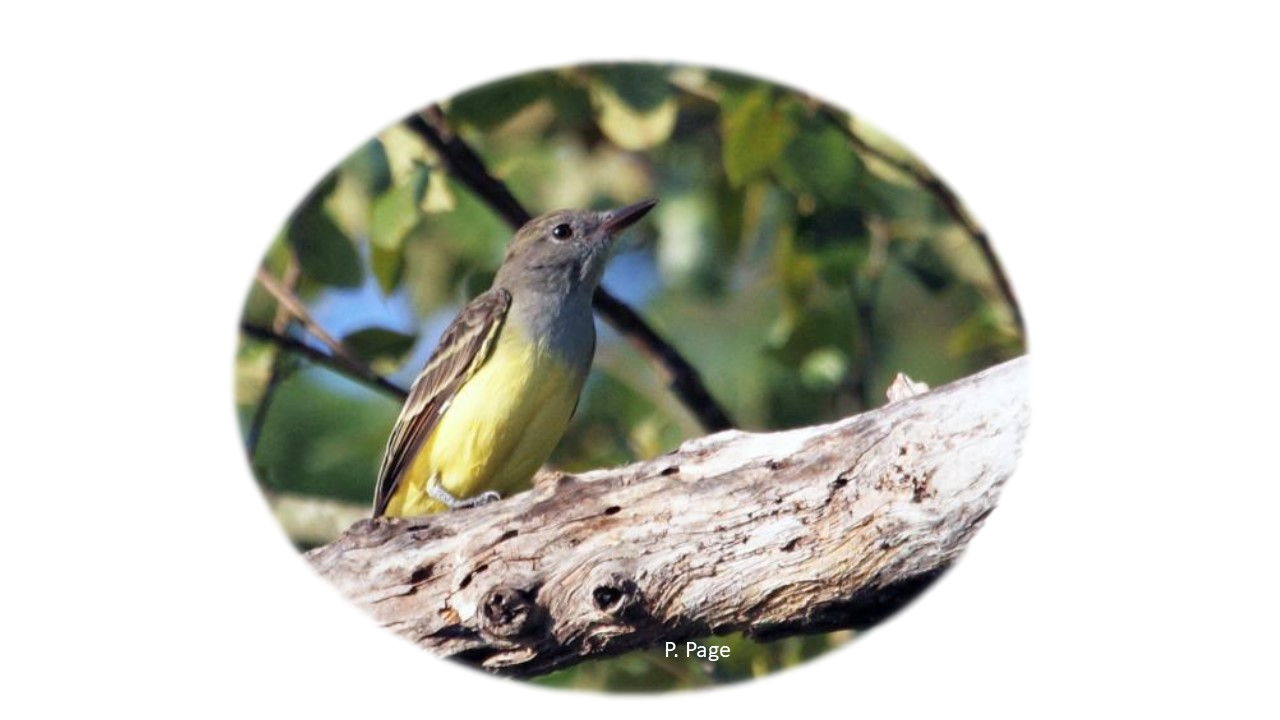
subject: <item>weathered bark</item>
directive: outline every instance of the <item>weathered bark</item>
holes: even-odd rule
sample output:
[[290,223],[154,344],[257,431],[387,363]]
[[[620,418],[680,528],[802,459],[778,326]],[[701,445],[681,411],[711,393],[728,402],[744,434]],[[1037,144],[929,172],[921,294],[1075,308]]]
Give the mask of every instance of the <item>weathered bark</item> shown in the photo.
[[832,424],[776,433],[723,432],[683,444],[678,450],[650,461],[575,476],[557,475],[528,492],[488,506],[422,518],[362,520],[338,540],[307,555],[317,570],[381,623],[434,652],[511,676],[534,676],[587,659],[713,634],[740,631],[759,637],[867,627],[922,590],[955,559],[995,505],[1000,487],[1013,470],[1028,420],[1026,397],[1027,358],[1019,358],[965,379]]

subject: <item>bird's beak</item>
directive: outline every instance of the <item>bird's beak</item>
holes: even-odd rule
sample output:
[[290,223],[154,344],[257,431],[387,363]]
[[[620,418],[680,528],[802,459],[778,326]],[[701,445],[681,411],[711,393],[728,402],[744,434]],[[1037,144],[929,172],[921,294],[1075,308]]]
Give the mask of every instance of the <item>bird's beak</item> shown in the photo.
[[614,236],[636,222],[648,213],[659,202],[654,198],[649,198],[607,212],[603,225],[607,235]]

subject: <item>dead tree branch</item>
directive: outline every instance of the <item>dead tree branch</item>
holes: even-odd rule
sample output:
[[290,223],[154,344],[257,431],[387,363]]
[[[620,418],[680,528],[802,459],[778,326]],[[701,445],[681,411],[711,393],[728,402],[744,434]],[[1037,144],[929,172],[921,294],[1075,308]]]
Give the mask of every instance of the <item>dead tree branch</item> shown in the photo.
[[1026,358],[1019,358],[922,395],[908,383],[895,384],[895,403],[832,424],[776,433],[723,432],[690,442],[655,460],[575,476],[557,475],[528,492],[488,506],[422,518],[363,520],[334,542],[307,554],[314,567],[384,626],[441,655],[469,662],[498,674],[526,677],[625,651],[732,631],[767,637],[869,626],[894,610],[949,566],[995,506],[999,490],[1013,469],[1027,423]]

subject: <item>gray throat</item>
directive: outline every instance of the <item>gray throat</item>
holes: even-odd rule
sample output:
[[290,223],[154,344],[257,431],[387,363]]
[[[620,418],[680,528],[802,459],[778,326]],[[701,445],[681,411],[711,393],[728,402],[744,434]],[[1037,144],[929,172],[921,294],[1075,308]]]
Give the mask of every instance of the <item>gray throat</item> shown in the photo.
[[543,292],[526,288],[512,292],[512,302],[507,323],[513,323],[529,338],[555,354],[572,368],[584,374],[589,370],[594,354],[596,336],[591,301],[593,289],[582,283],[567,293]]

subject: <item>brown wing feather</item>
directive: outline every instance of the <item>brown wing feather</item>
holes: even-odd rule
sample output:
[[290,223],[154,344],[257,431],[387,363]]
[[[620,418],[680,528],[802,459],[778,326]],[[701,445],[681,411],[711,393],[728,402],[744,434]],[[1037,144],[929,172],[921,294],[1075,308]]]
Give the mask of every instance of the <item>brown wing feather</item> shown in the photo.
[[511,301],[510,295],[505,289],[495,288],[480,295],[465,307],[446,329],[425,368],[415,380],[390,437],[383,459],[375,492],[373,517],[382,516],[402,477],[426,439],[430,437],[449,402],[460,388],[488,358],[493,348],[493,342],[504,320]]

